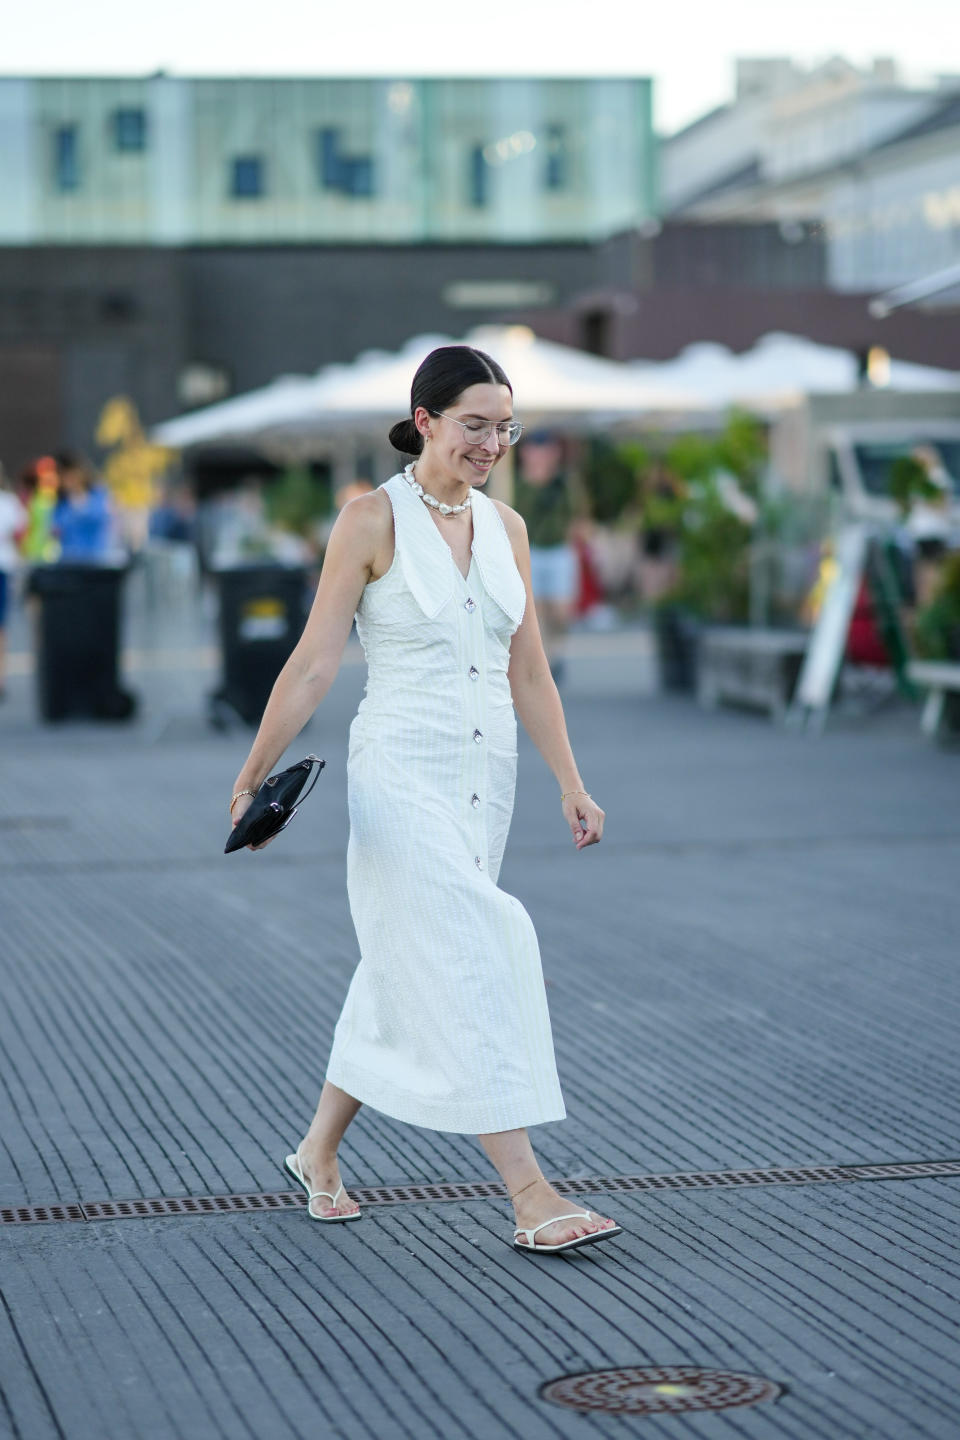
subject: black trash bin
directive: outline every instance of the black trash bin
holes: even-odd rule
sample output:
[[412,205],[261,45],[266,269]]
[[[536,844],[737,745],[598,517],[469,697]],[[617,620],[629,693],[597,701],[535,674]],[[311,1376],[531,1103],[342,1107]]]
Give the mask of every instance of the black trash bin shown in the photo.
[[694,693],[697,688],[697,665],[699,636],[701,625],[697,618],[679,606],[667,604],[656,607],[654,613],[654,627],[659,661],[661,686],[666,692]]
[[303,568],[266,564],[251,564],[217,571],[220,604],[219,625],[222,660],[222,680],[219,688],[211,697],[210,719],[218,727],[227,726],[236,715],[249,725],[258,724],[275,679],[301,635],[307,614],[307,574]]
[[43,720],[55,721],[71,717],[118,720],[131,718],[136,708],[136,697],[119,685],[118,668],[122,591],[126,568],[78,563],[36,566],[30,574],[27,591],[38,600],[36,683],[38,706]]

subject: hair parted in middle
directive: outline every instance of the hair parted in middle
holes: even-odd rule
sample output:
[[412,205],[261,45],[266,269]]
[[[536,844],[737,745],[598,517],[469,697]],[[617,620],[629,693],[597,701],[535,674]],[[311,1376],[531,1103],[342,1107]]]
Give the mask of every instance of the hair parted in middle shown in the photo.
[[412,418],[419,406],[436,415],[455,403],[464,390],[475,384],[504,385],[513,395],[512,386],[501,366],[485,352],[466,345],[441,346],[432,351],[419,366],[412,383],[410,417],[394,425],[389,432],[389,440],[394,449],[405,455],[419,455],[423,449],[423,439]]

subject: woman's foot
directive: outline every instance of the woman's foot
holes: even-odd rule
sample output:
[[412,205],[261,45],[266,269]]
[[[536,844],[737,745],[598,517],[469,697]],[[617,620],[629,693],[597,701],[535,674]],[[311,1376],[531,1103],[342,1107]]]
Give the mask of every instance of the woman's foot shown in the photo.
[[517,1229],[528,1231],[541,1226],[535,1237],[536,1246],[557,1246],[590,1234],[617,1228],[615,1220],[588,1211],[583,1219],[565,1219],[546,1226],[542,1223],[557,1215],[569,1215],[574,1211],[586,1209],[580,1203],[559,1195],[545,1178],[541,1178],[519,1195],[514,1205]]
[[[340,1191],[341,1181],[337,1156],[327,1157],[311,1149],[304,1140],[297,1152],[302,1173],[311,1193],[326,1192],[311,1201],[311,1209],[314,1214],[326,1218],[359,1213],[359,1207],[345,1190]],[[330,1197],[338,1196],[335,1204]]]

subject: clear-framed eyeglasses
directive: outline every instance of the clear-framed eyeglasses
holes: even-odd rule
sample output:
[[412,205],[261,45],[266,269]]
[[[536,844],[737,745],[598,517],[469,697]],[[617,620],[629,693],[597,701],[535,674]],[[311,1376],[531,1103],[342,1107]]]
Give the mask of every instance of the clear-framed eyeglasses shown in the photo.
[[522,423],[514,421],[501,423],[495,426],[491,423],[473,421],[463,422],[443,412],[430,412],[448,419],[460,426],[464,432],[464,437],[469,443],[481,445],[487,441],[495,429],[498,443],[503,448],[515,445],[519,440],[523,431]]

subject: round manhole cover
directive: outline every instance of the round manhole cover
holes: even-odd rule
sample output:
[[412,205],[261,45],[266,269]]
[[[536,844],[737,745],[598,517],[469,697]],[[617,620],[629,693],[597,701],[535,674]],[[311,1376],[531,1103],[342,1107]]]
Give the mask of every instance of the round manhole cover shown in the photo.
[[544,1384],[539,1392],[542,1398],[553,1403],[587,1411],[641,1414],[720,1409],[752,1405],[777,1398],[782,1392],[782,1387],[761,1377],[688,1366],[662,1366],[609,1369],[564,1376]]

